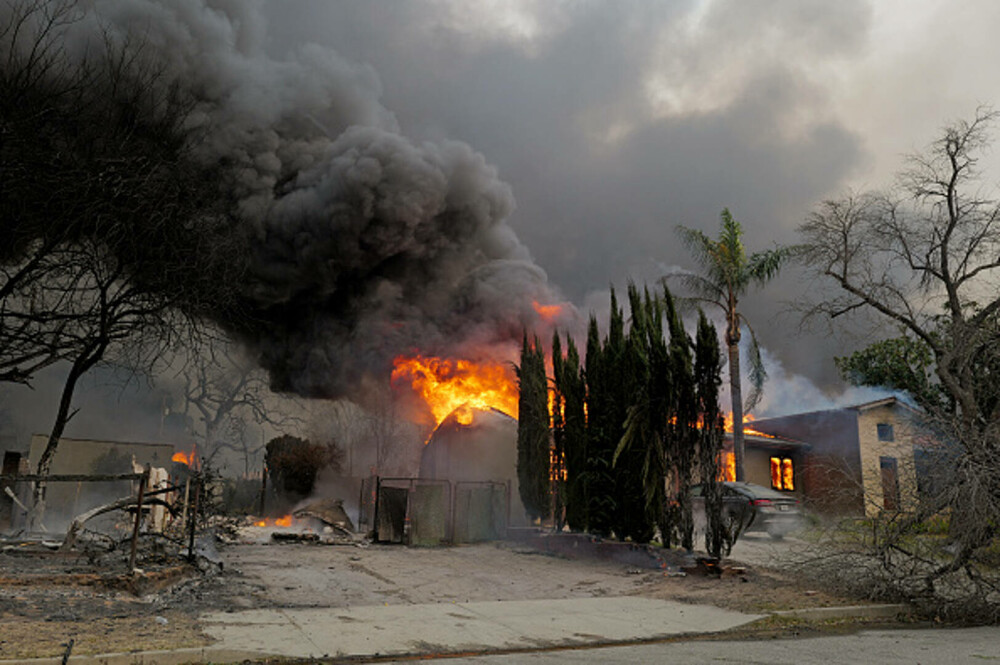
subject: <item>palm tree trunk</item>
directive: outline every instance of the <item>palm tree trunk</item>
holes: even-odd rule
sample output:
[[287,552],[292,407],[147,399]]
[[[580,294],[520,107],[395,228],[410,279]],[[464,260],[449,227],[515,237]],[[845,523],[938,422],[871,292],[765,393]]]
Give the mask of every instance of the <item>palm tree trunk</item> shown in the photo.
[[734,342],[730,341],[728,345],[729,361],[729,369],[732,404],[733,442],[736,481],[741,482],[745,481],[744,461],[745,455],[743,419],[743,410],[740,371],[739,344],[738,339]]

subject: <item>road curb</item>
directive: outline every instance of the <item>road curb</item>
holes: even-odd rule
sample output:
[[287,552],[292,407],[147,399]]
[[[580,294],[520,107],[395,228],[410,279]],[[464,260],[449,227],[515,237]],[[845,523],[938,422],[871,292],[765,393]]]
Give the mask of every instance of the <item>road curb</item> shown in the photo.
[[901,614],[909,614],[912,610],[907,604],[879,604],[875,605],[842,606],[807,608],[772,612],[772,616],[784,618],[795,618],[811,620],[819,620],[849,618],[888,618],[895,617]]
[[[182,665],[190,663],[240,663],[248,660],[258,661],[264,658],[278,657],[273,654],[207,646],[194,648],[86,655],[71,655],[69,662],[73,664],[86,665]],[[23,659],[0,659],[0,665],[62,665],[63,657],[54,657]]]

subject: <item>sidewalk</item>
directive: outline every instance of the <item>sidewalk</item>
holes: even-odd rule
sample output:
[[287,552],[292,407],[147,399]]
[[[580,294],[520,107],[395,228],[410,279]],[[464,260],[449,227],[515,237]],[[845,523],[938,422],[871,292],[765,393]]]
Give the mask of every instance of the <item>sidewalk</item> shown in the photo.
[[761,617],[714,608],[636,597],[612,597],[556,600],[511,601],[413,605],[370,606],[341,609],[271,610],[216,614],[202,617],[207,633],[219,640],[218,648],[297,657],[324,657],[423,653],[460,652],[644,640],[683,634],[725,631]]
[[[112,665],[241,662],[265,657],[326,658],[522,650],[559,646],[592,645],[649,640],[691,633],[717,632],[738,627],[761,617],[711,607],[629,596],[618,597],[368,606],[287,610],[252,610],[204,615],[201,619],[207,633],[219,641],[202,649],[71,657],[70,663]],[[0,661],[3,665],[60,663],[59,658],[20,661]]]

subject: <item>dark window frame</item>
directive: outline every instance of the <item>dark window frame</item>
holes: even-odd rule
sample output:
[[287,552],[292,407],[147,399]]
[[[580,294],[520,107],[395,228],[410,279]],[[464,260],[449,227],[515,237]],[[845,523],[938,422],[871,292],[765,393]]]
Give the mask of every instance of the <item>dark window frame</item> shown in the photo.
[[879,441],[884,442],[895,442],[893,424],[889,423],[877,423],[877,436]]

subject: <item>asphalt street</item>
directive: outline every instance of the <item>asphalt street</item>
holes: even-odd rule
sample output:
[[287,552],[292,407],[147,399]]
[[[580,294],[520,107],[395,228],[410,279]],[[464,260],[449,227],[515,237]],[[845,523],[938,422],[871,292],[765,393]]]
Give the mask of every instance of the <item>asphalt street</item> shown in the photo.
[[982,664],[1000,661],[1000,626],[960,629],[911,629],[866,631],[855,634],[794,639],[776,639],[756,641],[686,641],[628,646],[565,649],[513,654],[447,659],[448,664],[510,665],[524,663],[539,665],[581,663],[621,664],[702,663],[741,663],[767,665],[818,665],[867,663],[891,665]]

